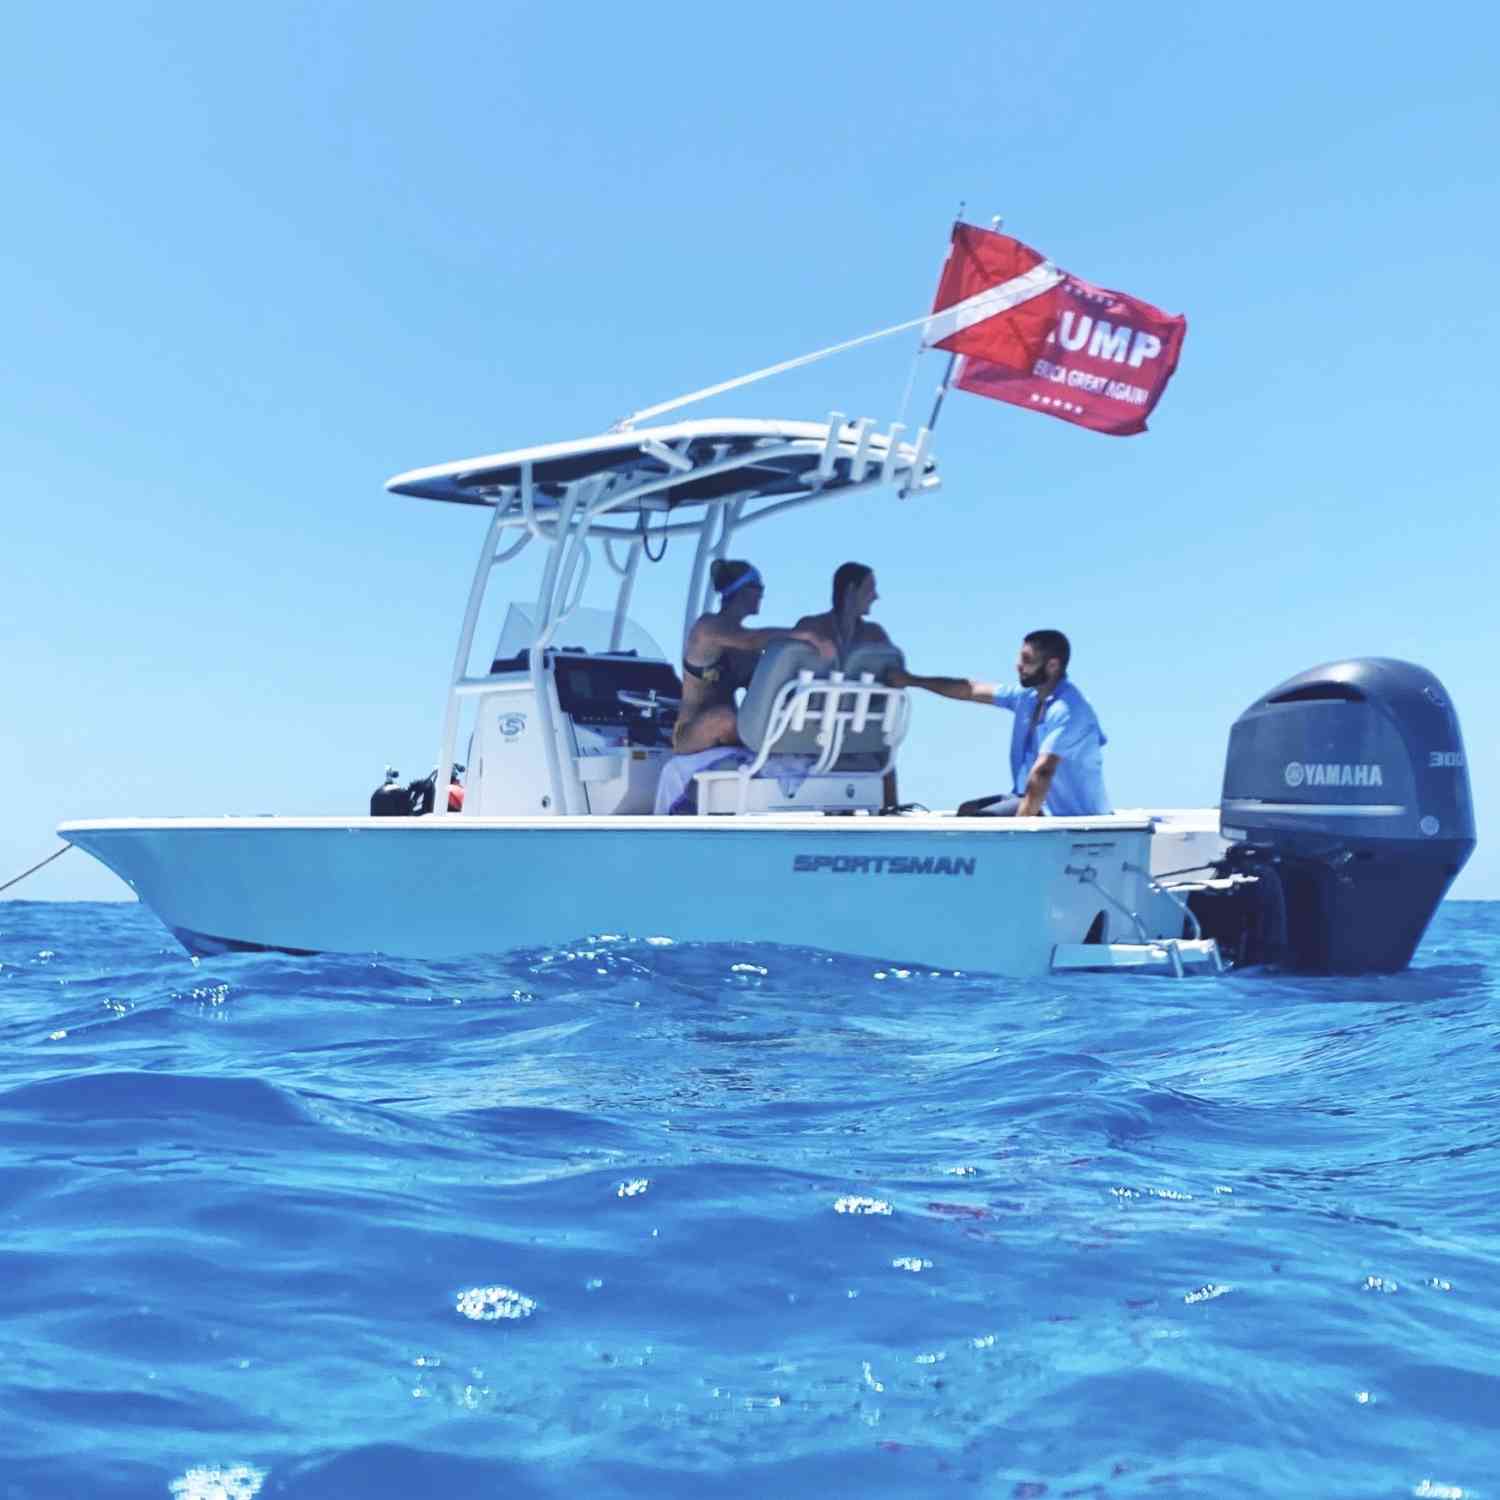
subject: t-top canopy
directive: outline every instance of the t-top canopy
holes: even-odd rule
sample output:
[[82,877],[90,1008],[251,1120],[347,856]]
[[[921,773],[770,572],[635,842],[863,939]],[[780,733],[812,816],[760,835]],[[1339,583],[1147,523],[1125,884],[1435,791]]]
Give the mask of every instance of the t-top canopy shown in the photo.
[[616,512],[669,511],[681,506],[820,493],[878,482],[899,483],[903,493],[937,487],[936,462],[928,455],[929,433],[921,427],[912,443],[900,443],[901,423],[879,433],[872,418],[848,422],[837,412],[826,423],[751,419],[694,420],[528,448],[410,471],[386,482],[390,492],[466,504],[508,507],[519,499],[538,509],[552,509],[571,487],[594,480],[596,497],[622,494]]

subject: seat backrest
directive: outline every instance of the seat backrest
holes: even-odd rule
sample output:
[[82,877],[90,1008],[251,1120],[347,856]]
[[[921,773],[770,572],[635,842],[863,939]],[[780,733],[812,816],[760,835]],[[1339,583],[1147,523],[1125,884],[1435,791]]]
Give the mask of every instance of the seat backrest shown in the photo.
[[[864,727],[856,728],[851,723],[845,730],[838,761],[832,769],[835,773],[885,768],[890,750],[885,741],[884,720],[889,699],[887,694],[872,694]],[[883,643],[857,644],[848,651],[845,661],[845,677],[856,681],[867,672],[878,682],[885,681],[891,671],[904,668],[904,657],[897,647]],[[852,698],[847,706],[852,707]]]
[[[738,733],[743,744],[756,753],[762,748],[778,693],[789,683],[794,682],[802,670],[823,676],[829,663],[813,646],[802,640],[789,638],[771,642],[762,653],[737,716]],[[813,716],[802,730],[785,733],[775,746],[776,753],[817,754],[821,748],[816,738],[822,721]]]
[[870,673],[876,681],[884,681],[890,672],[904,669],[904,657],[900,649],[889,643],[868,642],[852,646],[846,654],[843,670],[846,676],[856,680],[865,673]]

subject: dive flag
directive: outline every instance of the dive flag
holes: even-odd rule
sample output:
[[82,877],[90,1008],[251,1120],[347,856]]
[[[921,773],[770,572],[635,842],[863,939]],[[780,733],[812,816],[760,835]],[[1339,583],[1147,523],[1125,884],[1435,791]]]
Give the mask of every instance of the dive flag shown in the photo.
[[964,356],[954,383],[960,389],[1025,407],[1101,432],[1122,436],[1140,432],[1175,369],[1187,321],[1122,293],[1102,289],[1060,270],[1029,246],[996,232],[959,223],[924,335],[924,344]]

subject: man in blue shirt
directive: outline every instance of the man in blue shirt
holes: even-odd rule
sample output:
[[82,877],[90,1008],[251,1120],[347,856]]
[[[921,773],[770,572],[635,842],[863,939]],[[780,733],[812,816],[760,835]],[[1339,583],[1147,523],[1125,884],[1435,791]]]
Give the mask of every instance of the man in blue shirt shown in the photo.
[[1016,664],[1019,686],[1007,687],[958,678],[894,674],[892,686],[919,687],[954,700],[990,704],[1012,710],[1014,716],[1010,755],[1012,792],[966,802],[958,808],[959,815],[1032,816],[1044,812],[1056,816],[1096,815],[1112,811],[1103,782],[1101,747],[1107,742],[1092,708],[1066,675],[1071,646],[1061,631],[1037,630],[1025,635]]

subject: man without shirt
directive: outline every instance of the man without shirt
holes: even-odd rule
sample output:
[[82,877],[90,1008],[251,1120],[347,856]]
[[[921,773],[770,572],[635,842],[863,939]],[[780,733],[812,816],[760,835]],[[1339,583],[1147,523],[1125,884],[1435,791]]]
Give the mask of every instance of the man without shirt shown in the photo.
[[1025,636],[1016,663],[1019,687],[1008,687],[959,678],[898,673],[892,677],[892,686],[922,688],[948,698],[1009,708],[1014,714],[1011,747],[1012,792],[964,802],[957,810],[960,816],[1034,816],[1044,812],[1056,816],[1094,815],[1111,812],[1103,781],[1101,747],[1107,742],[1092,708],[1066,675],[1071,652],[1067,637],[1058,630],[1035,630]]

